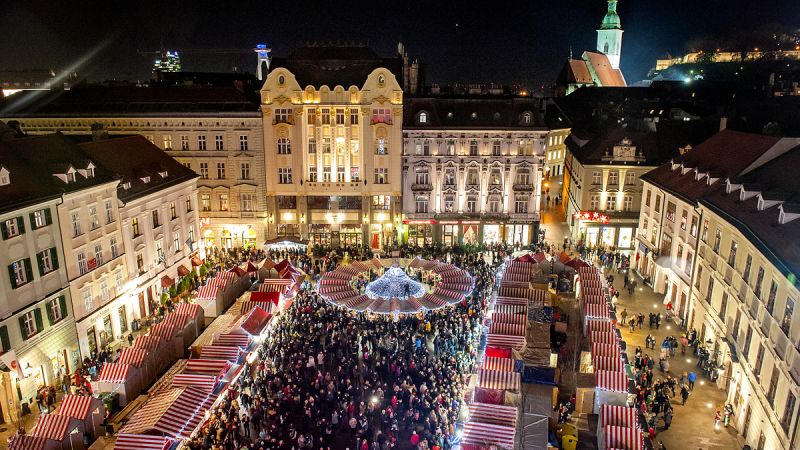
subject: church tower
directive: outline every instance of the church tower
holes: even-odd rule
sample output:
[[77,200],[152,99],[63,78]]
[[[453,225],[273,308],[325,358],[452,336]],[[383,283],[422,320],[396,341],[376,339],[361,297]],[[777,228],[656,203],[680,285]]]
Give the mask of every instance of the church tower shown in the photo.
[[622,33],[621,22],[616,10],[617,4],[617,0],[608,0],[608,8],[600,27],[597,31],[597,51],[605,54],[614,69],[619,69],[621,50]]

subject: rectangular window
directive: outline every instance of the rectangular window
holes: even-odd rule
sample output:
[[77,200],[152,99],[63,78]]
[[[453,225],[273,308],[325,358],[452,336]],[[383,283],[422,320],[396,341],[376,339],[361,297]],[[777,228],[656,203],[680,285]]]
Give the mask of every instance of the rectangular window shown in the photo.
[[219,194],[219,210],[222,211],[228,211],[229,209],[229,203],[228,194]]
[[58,261],[55,247],[53,247],[40,252],[37,255],[37,264],[38,262],[40,277],[55,270],[58,269]]
[[126,333],[128,330],[128,324],[126,306],[122,304],[118,310],[119,321],[120,333]]
[[786,400],[783,414],[781,418],[781,423],[782,427],[788,436],[792,420],[794,416],[794,412],[796,404],[796,397],[790,390],[787,394],[787,398]]
[[761,297],[761,291],[763,282],[764,274],[764,269],[763,267],[759,267],[757,274],[756,283],[755,282],[754,292],[756,296],[760,299]]
[[93,297],[91,291],[91,289],[86,289],[83,293],[84,308],[86,313],[91,312],[94,308],[94,304]]
[[66,305],[64,296],[60,296],[48,302],[47,305],[46,310],[48,314],[48,318],[51,325],[55,324],[59,322],[64,318],[65,318],[67,313],[66,309]]
[[72,212],[71,215],[72,229],[73,233],[73,237],[76,237],[82,234],[82,227],[79,212]]
[[737,248],[738,246],[736,242],[732,240],[731,243],[727,262],[731,267],[735,267],[736,261],[736,256]]
[[138,218],[135,217],[131,219],[131,224],[133,236],[133,238],[135,238],[141,235],[140,231],[139,226]]
[[633,202],[633,198],[630,196],[626,196],[625,195],[624,200],[623,210],[627,212],[630,212],[632,208]]
[[376,150],[376,154],[379,155],[384,155],[388,154],[388,147],[385,140],[383,139],[378,139],[377,141]]
[[610,171],[608,177],[608,187],[611,188],[616,188],[618,185],[618,172],[616,171]]
[[188,150],[189,148],[189,139],[188,135],[182,135],[180,136],[181,146],[181,150]]
[[691,224],[690,233],[692,237],[697,237],[698,225],[698,219],[697,217],[693,215],[691,220]]
[[91,231],[98,228],[100,224],[97,212],[97,208],[96,205],[94,205],[89,207],[90,227]]
[[321,109],[321,116],[322,124],[325,125],[330,125],[331,120],[330,117],[330,109],[326,108],[322,108],[324,109]]
[[308,153],[311,154],[316,154],[317,150],[316,145],[316,139],[312,138],[308,140]]
[[519,214],[523,214],[528,212],[528,203],[527,199],[521,199],[519,198],[515,200],[515,213]]
[[668,221],[675,223],[676,206],[675,204],[671,202],[667,202],[666,217]]
[[661,199],[660,195],[656,195],[654,208],[655,212],[660,212],[661,204]]
[[157,241],[156,242],[156,252],[159,264],[161,263],[165,263],[165,257],[163,247],[163,240],[159,240]]
[[725,322],[725,317],[727,308],[728,298],[728,294],[727,292],[723,292],[721,303],[718,313],[718,317],[724,322]]
[[111,297],[111,293],[107,283],[105,279],[103,279],[100,284],[100,289],[101,299],[104,301],[108,301]]
[[416,199],[416,213],[427,213],[428,211],[428,197],[424,196],[418,196]]
[[478,156],[478,141],[476,140],[471,140],[469,144],[469,156]]
[[317,167],[316,165],[312,165],[310,166],[309,167],[309,181],[314,182],[316,182],[318,178],[317,171]]
[[748,254],[746,258],[746,261],[742,276],[743,279],[746,284],[749,284],[749,280],[752,262],[752,255]]
[[613,211],[616,210],[616,198],[614,195],[608,194],[607,198],[606,199],[606,205],[605,210],[609,211]]
[[645,194],[645,206],[649,207],[650,206],[651,192],[653,191],[647,190]]
[[173,249],[174,247],[176,253],[180,252],[181,250],[181,246],[180,231],[177,231],[173,233]]
[[291,154],[291,141],[287,138],[279,138],[277,141],[277,155],[287,155]]
[[200,175],[201,179],[205,179],[205,180],[209,179],[209,174],[208,163],[204,162],[200,162]]
[[276,108],[275,111],[275,123],[292,123],[292,110],[289,108]]
[[766,395],[767,399],[769,403],[774,409],[775,405],[775,395],[779,378],[779,373],[780,373],[779,369],[776,364],[773,368],[768,389]]
[[249,180],[250,178],[250,164],[248,163],[241,163],[240,168],[240,179],[245,180]]
[[701,282],[703,271],[703,266],[699,265],[698,264],[698,268],[697,275],[695,279],[695,288],[700,289]]
[[52,224],[52,219],[50,209],[46,208],[47,209],[38,210],[31,213],[31,225],[33,229],[38,229],[46,226]]
[[223,180],[226,179],[225,164],[225,163],[220,162],[218,163],[217,164],[217,179]]
[[313,108],[309,109],[306,115],[307,117],[307,124],[310,125],[314,125],[316,122],[316,110]]
[[204,135],[199,135],[198,138],[198,149],[201,150],[205,150],[207,149],[206,140],[206,136]]
[[331,139],[329,138],[323,138],[323,153],[329,154],[330,152],[331,154]]
[[757,354],[754,362],[753,371],[756,377],[760,379],[761,372],[764,356],[765,349],[762,343],[759,343]]
[[774,310],[777,293],[778,286],[776,282],[772,279],[770,286],[770,288],[767,301],[766,308],[770,315],[774,317]]
[[323,169],[323,182],[330,182],[332,178],[331,171],[331,167],[329,166],[324,166]]
[[19,318],[21,329],[22,334],[25,340],[26,340],[36,335],[42,329],[40,314],[38,308],[27,313]]
[[185,209],[187,214],[191,212],[193,210],[191,198],[192,197],[188,196],[185,199]]
[[446,212],[451,213],[455,211],[455,196],[451,195],[446,195],[448,196],[444,196],[444,212]]
[[492,146],[492,155],[495,156],[501,156],[501,142],[499,141],[493,141]]
[[117,241],[116,237],[111,237],[109,241],[109,245],[111,254],[111,260],[115,259],[119,256],[119,252],[117,244]]
[[335,112],[335,117],[336,125],[344,125],[345,123],[345,113],[344,109],[336,109]]
[[171,220],[173,220],[177,218],[177,211],[175,202],[171,202],[170,205],[170,214]]
[[372,114],[372,124],[381,123],[390,124],[392,123],[391,114],[391,108],[374,108]]
[[112,203],[109,199],[105,204],[105,208],[106,224],[109,224],[114,222],[114,216],[113,205]]
[[152,220],[152,224],[153,228],[156,228],[160,226],[160,216],[158,210],[154,210],[151,212]]
[[391,197],[387,195],[378,195],[373,197],[373,210],[390,210],[390,205]]
[[172,148],[172,136],[170,135],[164,135],[163,138],[163,148],[166,150],[171,150]]
[[222,135],[215,135],[215,150],[219,151],[224,150],[224,140]]
[[77,253],[77,262],[79,270],[79,273],[82,275],[88,272],[88,263],[86,257],[85,251],[81,251]]
[[745,341],[743,349],[744,355],[748,360],[749,362],[749,352],[752,339],[753,332],[753,328],[748,325],[745,337]]
[[713,291],[715,283],[715,279],[711,276],[710,275],[708,282],[706,295],[708,304],[711,304],[712,300]]
[[8,267],[12,288],[17,288],[32,281],[33,277],[29,258],[24,258],[13,262]]
[[707,243],[707,239],[709,227],[709,223],[708,220],[704,220],[701,235],[701,239],[702,241]]
[[625,184],[628,185],[633,185],[635,182],[636,176],[635,172],[631,171],[627,171],[626,173],[625,180]]
[[600,196],[598,195],[592,195],[590,199],[590,209],[594,211],[599,210],[600,200]]
[[455,141],[452,140],[448,140],[446,144],[446,148],[447,156],[454,156],[455,154]]
[[781,323],[781,327],[785,334],[789,337],[789,332],[791,327],[793,311],[795,302],[792,298],[787,298],[783,317]]
[[138,273],[140,275],[144,274],[144,268],[143,255],[144,254],[140,253],[136,255]]
[[688,215],[688,211],[683,209],[681,219],[680,226],[682,230],[686,230],[687,229]]
[[594,171],[592,174],[592,184],[595,185],[600,185],[602,181],[602,173],[598,171]]
[[337,182],[344,182],[345,180],[345,167],[341,166],[337,166]]
[[466,203],[468,213],[476,213],[477,211],[477,198],[474,196],[468,196],[467,199],[467,205]]
[[639,231],[639,235],[640,234],[646,238],[647,231],[648,229],[648,220],[645,216],[642,220],[642,226]]
[[350,116],[350,124],[353,125],[357,125],[359,122],[359,110],[357,109],[351,109],[349,110]]
[[375,171],[375,184],[388,184],[388,169],[386,168],[376,168]]
[[99,243],[94,246],[94,250],[95,262],[96,266],[95,267],[102,265],[104,263],[103,254],[102,244],[100,243]]
[[247,151],[249,150],[248,137],[247,135],[240,135],[239,138],[239,150],[242,151]]
[[715,253],[719,254],[720,247],[721,241],[721,231],[716,229],[714,242],[712,248]]
[[207,212],[211,210],[210,198],[210,194],[201,194],[201,207],[202,211]]
[[292,182],[292,177],[291,168],[279,168],[278,170],[279,180],[279,184],[291,184]]
[[241,211],[248,212],[252,212],[253,195],[248,193],[244,194],[241,194],[240,200],[241,206]]

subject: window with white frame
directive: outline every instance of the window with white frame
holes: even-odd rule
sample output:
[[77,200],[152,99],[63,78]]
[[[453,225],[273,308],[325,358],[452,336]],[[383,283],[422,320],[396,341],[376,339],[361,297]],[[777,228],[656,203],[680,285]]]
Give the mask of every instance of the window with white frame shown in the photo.
[[201,162],[200,165],[200,175],[201,179],[205,179],[205,180],[209,179],[209,174],[208,163],[206,162]]
[[278,172],[279,178],[278,180],[279,184],[291,184],[292,182],[292,175],[291,168],[278,168]]
[[229,209],[229,199],[228,194],[219,194],[219,210],[222,211],[228,211]]
[[448,156],[455,156],[456,150],[456,145],[454,140],[448,140],[446,144],[446,151]]
[[206,140],[206,136],[204,135],[199,135],[198,138],[198,149],[201,150],[206,150],[207,148]]
[[388,169],[386,168],[376,168],[375,171],[375,184],[388,184]]
[[250,163],[241,163],[240,168],[240,179],[245,180],[249,180],[250,178]]
[[595,185],[600,185],[602,180],[602,173],[599,171],[594,171],[592,174],[592,184]]
[[499,140],[495,140],[492,144],[492,155],[495,156],[501,156],[501,143]]
[[222,135],[215,135],[215,150],[219,151],[224,150],[224,139]]
[[181,150],[189,150],[189,139],[188,135],[181,135],[180,138],[181,146]]
[[202,211],[207,212],[211,210],[210,195],[211,194],[201,194],[201,209]]
[[635,172],[628,170],[626,173],[625,180],[625,184],[628,185],[633,185],[635,182],[636,176]]
[[9,273],[11,277],[11,283],[13,288],[19,287],[31,281],[32,281],[32,275],[29,258],[25,258],[12,262],[9,266]]
[[83,291],[82,297],[83,295],[84,307],[85,312],[90,312],[94,309],[94,305],[92,293],[90,288]]
[[608,194],[606,198],[606,205],[605,209],[608,211],[612,211],[616,210],[616,196]]
[[309,181],[314,182],[318,180],[317,170],[317,166],[315,165],[310,165],[309,168]]
[[50,210],[48,209],[43,209],[41,210],[37,210],[32,213],[32,227],[35,229],[41,228],[51,223]]
[[469,156],[478,156],[478,148],[479,150],[478,141],[476,140],[471,140],[469,143]]
[[524,197],[517,197],[515,200],[515,213],[519,214],[523,214],[528,212],[528,199]]
[[221,162],[217,162],[217,179],[223,180],[227,178],[226,177],[225,163]]
[[291,154],[291,141],[287,138],[278,138],[277,143],[277,153],[280,155],[287,155]]
[[72,213],[71,212],[72,232],[74,238],[82,234],[82,229],[80,217],[80,213],[77,211]]
[[247,193],[243,193],[240,197],[241,211],[248,212],[252,212],[253,208],[253,194]]
[[331,167],[329,166],[324,166],[323,169],[323,182],[329,182],[332,180],[332,176]]
[[466,207],[466,212],[471,213],[476,213],[477,211],[477,198],[478,197],[470,195],[472,196],[467,196]]
[[345,123],[345,110],[343,109],[337,108],[335,111],[335,121],[336,125],[344,125]]
[[109,241],[109,244],[111,255],[112,260],[117,258],[119,256],[119,252],[117,244],[117,240],[116,237],[111,237]]
[[391,117],[392,113],[390,108],[373,108],[372,119],[372,123],[382,123],[391,124],[392,122]]
[[331,139],[326,137],[327,138],[323,138],[323,153],[327,154],[331,153]]
[[385,139],[377,139],[376,154],[381,155],[385,155],[389,152],[388,151],[387,145]]
[[65,303],[63,305],[64,297],[62,296],[52,300],[47,303],[47,308],[48,314],[52,324],[58,323],[60,321],[66,316]]
[[89,207],[90,229],[93,230],[98,228],[100,224],[99,217],[98,219],[97,209],[96,205],[93,205]]
[[37,255],[37,260],[39,267],[40,275],[44,275],[53,271],[58,268],[57,263],[56,249],[53,247],[40,252]]
[[455,212],[455,196],[453,195],[445,195],[444,198],[444,212],[449,213]]
[[23,333],[26,339],[34,336],[40,331],[37,327],[37,323],[35,315],[36,310],[32,310],[27,313],[23,316],[21,321],[23,328]]
[[105,278],[101,281],[100,286],[100,295],[102,300],[104,301],[108,301],[111,297],[111,293],[107,282]]
[[239,150],[242,151],[248,151],[249,149],[248,136],[246,135],[239,135]]
[[330,113],[330,109],[326,108],[322,108],[321,111],[321,120],[323,125],[330,125],[331,119]]
[[429,197],[420,195],[416,197],[416,213],[428,213],[428,198]]
[[501,212],[501,202],[498,196],[493,196],[491,197],[490,197],[488,202],[489,210],[490,213],[497,213]]
[[619,175],[618,171],[613,170],[615,171],[610,171],[608,177],[608,184],[609,188],[616,188],[618,185],[618,175]]
[[165,257],[163,240],[157,240],[156,243],[156,253],[159,264],[165,262],[166,258]]
[[590,210],[595,211],[599,209],[600,197],[599,195],[591,195],[590,200]]
[[516,174],[516,184],[525,185],[531,184],[530,183],[530,173],[529,169],[519,169]]
[[173,233],[173,248],[175,249],[175,253],[177,253],[181,251],[181,240],[180,231],[177,231]]
[[94,247],[94,254],[96,265],[97,266],[101,266],[104,262],[103,258],[103,254],[102,243],[97,243]]
[[88,265],[85,251],[82,250],[77,253],[77,262],[79,270],[79,273],[82,275],[88,272]]
[[311,154],[316,154],[317,152],[317,146],[316,139],[312,138],[311,137],[308,141],[308,153]]
[[124,286],[123,285],[123,274],[121,270],[115,272],[114,277],[115,275],[115,285],[118,292],[121,292]]
[[111,200],[107,200],[105,203],[105,208],[106,224],[109,224],[114,222],[114,216],[113,205]]
[[416,167],[415,170],[415,183],[425,185],[430,184],[429,172],[427,167]]
[[292,114],[292,110],[289,108],[275,108],[275,123],[291,123]]
[[172,136],[170,135],[164,135],[163,138],[163,148],[166,150],[171,150],[172,148]]
[[338,166],[337,169],[337,181],[340,182],[344,182],[345,180],[345,167],[343,166]]
[[633,204],[633,200],[632,196],[626,195],[623,199],[623,211],[627,212],[631,212]]
[[349,110],[350,120],[350,124],[353,125],[357,125],[359,122],[359,110],[354,108]]

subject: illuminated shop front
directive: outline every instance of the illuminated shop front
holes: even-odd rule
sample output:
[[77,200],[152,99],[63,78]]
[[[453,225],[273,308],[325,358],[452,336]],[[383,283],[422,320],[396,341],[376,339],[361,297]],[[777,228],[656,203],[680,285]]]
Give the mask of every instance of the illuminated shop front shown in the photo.
[[611,247],[621,250],[632,250],[634,244],[633,240],[636,223],[615,223],[615,219],[606,214],[595,212],[585,211],[583,212],[576,212],[573,216],[578,227],[580,241],[586,245],[592,247]]
[[506,230],[505,241],[508,244],[514,244],[527,245],[531,243],[531,226],[527,224],[509,224],[505,226]]
[[485,244],[495,244],[501,241],[500,231],[500,225],[496,224],[484,224],[483,227],[483,238],[481,242]]
[[409,244],[421,246],[433,243],[434,226],[432,221],[415,221],[407,221],[408,225],[408,240]]
[[459,243],[458,222],[449,222],[448,223],[442,222],[442,239],[442,243],[447,246],[452,246]]
[[479,222],[473,222],[469,223],[465,222],[462,222],[463,232],[462,244],[467,245],[476,245],[479,241]]
[[363,236],[362,232],[361,225],[355,224],[342,224],[339,231],[340,241],[340,246],[361,246],[363,243]]
[[314,245],[327,246],[331,245],[331,224],[309,224],[309,236],[310,242]]

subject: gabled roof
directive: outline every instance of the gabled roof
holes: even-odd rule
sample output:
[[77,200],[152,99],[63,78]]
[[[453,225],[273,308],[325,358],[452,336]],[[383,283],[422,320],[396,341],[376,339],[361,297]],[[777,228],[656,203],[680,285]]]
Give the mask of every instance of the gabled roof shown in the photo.
[[285,68],[293,74],[302,89],[310,85],[318,88],[323,85],[333,88],[339,84],[346,89],[352,86],[362,87],[371,72],[380,67],[388,69],[398,79],[398,83],[402,86],[402,62],[399,57],[389,58],[381,58],[373,51],[367,47],[310,46],[299,48],[285,58],[276,57],[271,60],[270,71],[280,68]]
[[[65,173],[69,167],[77,167],[78,161],[85,161],[89,158],[73,141],[59,133],[50,135],[15,138],[0,141],[0,164],[10,172],[11,183],[0,187],[0,212],[6,212],[59,197],[63,194],[113,181],[116,179],[112,172],[102,167],[96,167],[93,178],[85,178],[79,173],[75,173],[75,182],[66,183],[53,175],[56,173]],[[63,172],[53,172],[54,168]]]
[[613,68],[608,58],[605,54],[593,52],[585,51],[582,57],[586,62],[588,70],[593,73],[593,77],[599,86],[610,87],[622,87],[626,86],[625,80],[620,70]]
[[[196,173],[171,157],[141,135],[119,138],[112,138],[79,144],[82,150],[97,163],[114,173],[122,179],[122,183],[131,182],[130,189],[118,189],[118,196],[121,200],[126,202],[177,184],[190,180],[198,178]],[[142,179],[149,176],[149,182],[145,183]],[[166,178],[162,178],[161,173],[166,173]]]
[[[404,116],[403,123],[405,129],[457,129],[461,128],[478,129],[532,129],[544,127],[544,119],[540,113],[540,99],[528,97],[499,97],[475,96],[469,97],[443,98],[439,97],[422,97],[406,98],[404,102]],[[427,113],[427,123],[419,123],[419,114],[422,110]],[[531,122],[527,125],[522,119],[524,113],[531,113]]]

